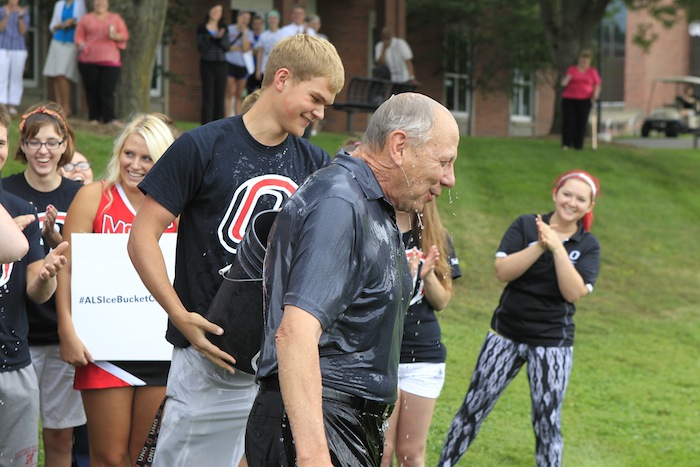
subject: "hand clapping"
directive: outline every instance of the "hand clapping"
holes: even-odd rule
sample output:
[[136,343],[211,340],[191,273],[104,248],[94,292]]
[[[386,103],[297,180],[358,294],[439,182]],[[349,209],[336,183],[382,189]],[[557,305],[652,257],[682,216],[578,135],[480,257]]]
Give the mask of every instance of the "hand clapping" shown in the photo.
[[538,231],[538,243],[543,250],[553,251],[558,246],[562,244],[555,229],[557,225],[553,224],[550,225],[543,221],[541,215],[537,214],[536,223]]

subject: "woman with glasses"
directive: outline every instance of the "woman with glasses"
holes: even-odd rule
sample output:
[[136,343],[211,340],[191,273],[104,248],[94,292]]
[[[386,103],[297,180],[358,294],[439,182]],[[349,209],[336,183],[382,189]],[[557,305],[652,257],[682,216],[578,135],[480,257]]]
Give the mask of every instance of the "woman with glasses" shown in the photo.
[[71,180],[77,181],[83,184],[88,184],[93,182],[93,172],[91,168],[91,164],[83,154],[77,151],[74,151],[73,157],[70,162],[59,169],[61,175]]
[[[31,202],[36,208],[46,254],[62,242],[62,229],[68,208],[82,184],[62,177],[59,171],[74,155],[74,134],[59,105],[52,102],[32,107],[23,115],[19,125],[20,143],[15,158],[28,166],[23,172],[8,177],[3,180],[5,190]],[[32,362],[39,380],[40,402],[46,465],[70,465],[72,444],[73,428],[85,423],[86,418],[79,392],[73,389],[74,367],[61,360],[57,327],[55,297],[51,297],[46,303],[36,304],[27,300],[29,323],[29,343]]]

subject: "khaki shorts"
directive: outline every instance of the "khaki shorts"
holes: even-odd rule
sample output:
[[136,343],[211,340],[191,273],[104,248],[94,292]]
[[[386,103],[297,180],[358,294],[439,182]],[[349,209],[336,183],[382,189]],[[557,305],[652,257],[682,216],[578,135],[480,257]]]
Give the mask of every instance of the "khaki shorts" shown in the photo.
[[84,411],[80,392],[73,388],[75,368],[71,365],[61,360],[60,355],[60,349],[58,345],[49,345],[45,346],[30,346],[32,363],[38,379],[40,395],[40,406],[42,423],[44,428],[53,429],[63,429],[82,425],[86,423],[86,415]]
[[227,466],[237,466],[244,452],[244,437],[248,416],[258,389],[254,376],[241,372],[231,374],[217,366],[190,346],[184,349],[174,347],[166,394],[167,398],[152,467]]
[[0,372],[0,400],[4,403],[0,404],[0,454],[1,452],[0,465],[5,467],[24,466],[36,467],[38,463],[39,398],[39,391],[36,375],[31,365],[17,370]]

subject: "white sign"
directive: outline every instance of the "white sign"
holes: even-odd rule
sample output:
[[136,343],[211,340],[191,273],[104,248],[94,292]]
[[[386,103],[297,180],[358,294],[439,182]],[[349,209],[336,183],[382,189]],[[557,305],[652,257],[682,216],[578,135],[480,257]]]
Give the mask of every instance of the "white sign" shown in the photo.
[[[143,284],[131,262],[127,250],[128,234],[72,234],[71,255],[71,297],[72,315],[77,334],[83,342],[95,360],[171,360],[173,346],[164,339],[167,323],[167,315]],[[160,245],[164,255],[168,275],[172,283],[174,273],[176,233],[162,234]]]

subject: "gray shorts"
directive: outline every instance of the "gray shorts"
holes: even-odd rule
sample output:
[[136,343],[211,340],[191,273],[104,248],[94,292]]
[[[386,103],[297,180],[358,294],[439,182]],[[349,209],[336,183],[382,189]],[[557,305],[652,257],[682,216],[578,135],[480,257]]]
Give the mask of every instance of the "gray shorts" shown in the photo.
[[61,360],[59,345],[49,345],[47,346],[30,346],[32,363],[38,379],[40,392],[40,404],[42,424],[44,428],[53,429],[63,429],[82,425],[87,423],[80,392],[73,388],[75,367]]
[[152,467],[170,467],[202,465],[219,466],[237,466],[244,452],[244,438],[247,418],[258,389],[254,376],[241,372],[231,374],[215,365],[192,347],[174,349],[167,386],[167,398]]
[[39,391],[37,377],[31,364],[21,369],[0,373],[0,425],[0,453],[2,453],[0,464],[4,467],[25,466],[34,467],[38,465],[39,397]]

